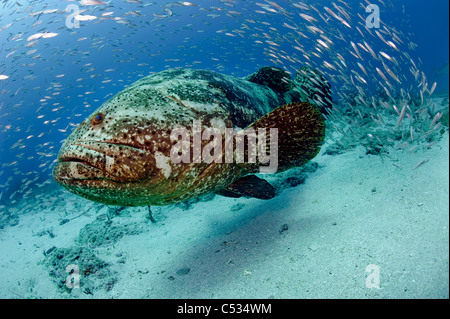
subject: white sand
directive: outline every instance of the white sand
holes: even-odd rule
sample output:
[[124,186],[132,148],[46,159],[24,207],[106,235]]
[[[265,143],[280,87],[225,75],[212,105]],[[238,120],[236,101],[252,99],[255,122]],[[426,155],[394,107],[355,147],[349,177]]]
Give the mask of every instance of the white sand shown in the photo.
[[[95,249],[96,256],[111,264],[110,270],[117,272],[118,281],[109,293],[103,289],[95,290],[93,296],[83,293],[83,275],[80,289],[73,289],[71,294],[58,290],[42,262],[44,258],[43,251],[53,246],[72,247],[82,226],[94,221],[99,214],[105,213],[106,208],[98,213],[90,212],[61,226],[56,211],[42,210],[21,216],[19,225],[0,230],[0,298],[276,298],[449,298],[449,140],[447,132],[443,139],[429,150],[413,153],[392,150],[389,158],[369,155],[361,148],[336,156],[319,154],[315,159],[321,167],[308,177],[305,184],[286,189],[277,197],[268,201],[252,199],[231,199],[217,196],[211,201],[194,204],[190,210],[164,207],[153,209],[158,224],[151,224],[146,218],[146,208],[134,208],[112,220],[117,225],[137,221],[144,230],[140,235],[126,235],[113,245]],[[367,276],[377,274],[366,272],[366,267],[372,264],[379,268],[379,289],[366,287]],[[80,201],[86,210],[94,206],[91,202],[67,194],[68,199]],[[32,235],[50,228],[56,237]],[[81,212],[70,204],[68,217],[76,216]],[[231,211],[232,206],[241,203],[245,206],[240,210]],[[191,268],[187,274],[177,274],[178,269]],[[413,168],[422,160],[430,160],[416,169]],[[283,224],[287,224],[288,229],[280,233]]]

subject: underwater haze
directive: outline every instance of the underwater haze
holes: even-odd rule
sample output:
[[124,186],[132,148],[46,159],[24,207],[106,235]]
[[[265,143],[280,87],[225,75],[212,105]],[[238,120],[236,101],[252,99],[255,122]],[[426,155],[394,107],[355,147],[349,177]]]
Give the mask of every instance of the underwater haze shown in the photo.
[[[0,0],[0,258],[0,298],[265,298],[449,298],[449,150],[449,1],[392,0],[364,1],[354,0],[274,1],[212,0],[172,1],[117,0],[45,1]],[[276,196],[268,200],[249,196],[227,197],[213,193],[172,205],[147,207],[109,206],[74,195],[55,182],[52,173],[64,140],[105,102],[140,79],[170,69],[203,69],[242,79],[267,66],[283,69],[293,79],[302,66],[319,71],[331,86],[332,109],[324,114],[326,133],[320,152],[305,165],[274,174],[256,174],[274,187]]]

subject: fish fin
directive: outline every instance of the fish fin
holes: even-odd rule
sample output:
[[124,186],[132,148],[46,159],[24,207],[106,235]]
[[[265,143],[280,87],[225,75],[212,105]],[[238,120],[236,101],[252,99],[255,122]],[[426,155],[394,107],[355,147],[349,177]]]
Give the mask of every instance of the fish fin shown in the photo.
[[290,75],[285,71],[279,68],[275,67],[263,67],[256,72],[250,75],[245,78],[246,80],[257,84],[264,85],[274,90],[279,92],[284,93],[291,90],[294,86],[293,81]]
[[[274,171],[283,171],[292,167],[302,166],[317,155],[324,140],[325,134],[325,120],[318,108],[307,102],[295,102],[278,107],[249,126],[244,131],[252,127],[257,134],[260,128],[266,128],[266,156],[277,161],[277,167]],[[247,173],[262,172],[260,167],[267,167],[257,161],[254,164],[247,160],[239,166]],[[271,141],[270,136],[270,129],[278,129],[277,138]],[[248,160],[248,145],[244,148],[245,156]],[[258,159],[261,163],[261,157],[258,153]],[[277,151],[277,154],[272,152]]]
[[226,197],[235,198],[239,198],[243,196],[240,194],[235,193],[227,190],[228,189],[224,189],[217,191],[216,194]]
[[222,190],[216,193],[223,196],[238,198],[242,196],[258,198],[259,199],[270,199],[275,197],[275,188],[265,180],[258,177],[254,175],[247,175],[229,185]]
[[301,67],[298,71],[294,78],[294,82],[296,83],[300,90],[303,94],[304,100],[309,102],[318,107],[320,111],[324,114],[329,114],[329,112],[332,108],[332,103],[331,86],[330,84],[320,71],[317,70],[310,67]]

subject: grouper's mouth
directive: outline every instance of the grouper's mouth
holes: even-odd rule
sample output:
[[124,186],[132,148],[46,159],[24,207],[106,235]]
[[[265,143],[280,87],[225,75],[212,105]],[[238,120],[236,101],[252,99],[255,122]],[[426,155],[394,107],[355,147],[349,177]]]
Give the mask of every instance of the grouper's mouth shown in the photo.
[[90,185],[110,183],[122,183],[139,181],[145,179],[152,173],[154,160],[152,155],[148,151],[131,146],[123,144],[93,141],[79,141],[63,145],[58,156],[58,161],[53,170],[53,176],[56,181],[64,186],[90,184]]

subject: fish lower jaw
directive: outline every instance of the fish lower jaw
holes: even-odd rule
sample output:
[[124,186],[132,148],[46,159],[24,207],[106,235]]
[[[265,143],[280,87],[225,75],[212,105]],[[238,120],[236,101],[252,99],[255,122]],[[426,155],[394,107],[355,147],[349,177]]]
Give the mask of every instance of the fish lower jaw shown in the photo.
[[108,186],[105,184],[117,185],[127,183],[138,183],[142,181],[138,179],[129,179],[114,175],[102,168],[102,167],[78,158],[63,157],[58,159],[58,161],[54,167],[53,172],[53,176],[55,181],[63,185],[70,185],[76,183],[80,184],[87,183],[99,186],[101,184]]
[[56,182],[64,185],[69,184],[75,181],[90,181],[103,180],[101,181],[112,179],[105,172],[89,163],[80,159],[63,158],[59,158],[56,164],[53,169],[53,176]]

